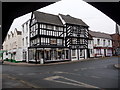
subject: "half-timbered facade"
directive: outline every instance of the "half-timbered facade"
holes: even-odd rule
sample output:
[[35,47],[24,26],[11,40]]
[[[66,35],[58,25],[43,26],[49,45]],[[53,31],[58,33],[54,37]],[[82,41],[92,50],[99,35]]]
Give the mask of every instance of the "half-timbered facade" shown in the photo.
[[36,60],[36,62],[40,61],[41,63],[46,62],[53,61],[64,60],[68,60],[68,54],[65,54],[69,52],[68,51],[66,47],[65,48],[64,37],[64,27],[61,21],[57,15],[54,15],[41,12],[36,11],[32,13],[32,17],[30,23],[30,39],[29,56],[29,60]]
[[65,15],[59,14],[59,16],[65,27],[65,31],[64,29],[65,33],[64,32],[65,36],[65,46],[69,48],[70,55],[70,59],[73,60],[78,60],[87,58],[88,46],[88,25],[84,23],[81,19],[75,18],[69,15]]
[[87,25],[80,19],[79,19],[66,15],[58,14],[60,15],[54,15],[41,12],[35,11],[32,14],[30,22],[30,39],[29,56],[29,61],[31,61],[33,60],[37,62],[40,61],[41,63],[46,62],[53,61],[70,60],[78,60],[82,59],[87,58],[88,44],[88,25]]

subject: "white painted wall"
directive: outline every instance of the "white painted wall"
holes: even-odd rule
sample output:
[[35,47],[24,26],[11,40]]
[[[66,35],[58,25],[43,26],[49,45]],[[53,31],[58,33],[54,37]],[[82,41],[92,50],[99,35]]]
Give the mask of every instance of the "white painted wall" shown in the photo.
[[[93,41],[95,40],[88,40],[88,48],[90,53],[90,57],[94,57],[94,51],[93,46],[94,42]],[[92,53],[91,51],[92,49]]]
[[[18,35],[16,30],[18,29],[15,29],[14,32],[12,32],[9,34],[10,36],[8,39],[8,35],[7,33],[6,39],[3,44],[3,50],[6,50],[8,54],[7,56],[5,51],[3,54],[3,59],[7,59],[5,58],[11,59],[11,53],[16,52],[15,56],[14,54],[14,59],[17,61],[21,61],[22,60],[21,51],[18,50],[21,49],[22,45],[22,39],[21,41],[22,35]],[[13,34],[13,37],[12,35]],[[17,55],[17,53],[18,53],[18,54]]]
[[[96,47],[109,47],[107,48],[112,47],[112,40],[111,39],[103,38],[99,38],[93,37],[94,42],[93,46]],[[98,56],[104,56],[104,52],[107,51],[106,52],[106,56],[112,56],[112,50],[106,49],[105,50],[105,51],[103,50],[105,49],[101,49],[101,54],[103,54]],[[100,44],[98,46],[97,39],[100,39]],[[98,53],[96,49],[94,49],[94,54]],[[104,45],[104,41],[105,39],[105,43]],[[108,42],[109,40],[110,42],[111,43]]]
[[20,48],[16,50],[16,61],[22,61],[23,60],[22,55],[22,48]]
[[[30,35],[29,24],[30,23],[30,20],[28,20],[22,25],[22,58],[23,58],[23,52],[25,51],[26,52],[26,60],[28,62],[28,48],[30,46],[30,37],[29,36]],[[23,42],[23,39],[24,39],[24,42]],[[23,28],[24,25],[24,28]],[[26,23],[28,23],[26,24]],[[26,39],[26,38],[28,38]],[[28,42],[26,43],[26,42]],[[23,44],[24,43],[24,44]]]

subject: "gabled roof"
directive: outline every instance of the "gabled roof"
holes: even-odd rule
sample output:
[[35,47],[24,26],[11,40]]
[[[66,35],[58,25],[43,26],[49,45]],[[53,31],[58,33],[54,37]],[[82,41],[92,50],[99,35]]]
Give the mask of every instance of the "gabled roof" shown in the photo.
[[89,30],[89,34],[93,37],[101,38],[112,39],[111,35],[109,34],[104,33],[100,32],[93,31]]
[[72,17],[73,16],[67,15],[59,14],[66,23],[71,24],[78,25],[85,26],[89,27],[87,24],[80,19]]
[[36,19],[37,19],[38,22],[51,24],[63,26],[63,25],[59,17],[60,16],[50,14],[37,11],[34,11],[33,14],[34,14]]

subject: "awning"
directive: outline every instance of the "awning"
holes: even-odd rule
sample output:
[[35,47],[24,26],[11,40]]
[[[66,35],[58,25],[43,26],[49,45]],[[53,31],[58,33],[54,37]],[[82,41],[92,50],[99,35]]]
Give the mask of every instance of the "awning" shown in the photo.
[[0,53],[8,52],[7,51],[7,50],[1,50]]

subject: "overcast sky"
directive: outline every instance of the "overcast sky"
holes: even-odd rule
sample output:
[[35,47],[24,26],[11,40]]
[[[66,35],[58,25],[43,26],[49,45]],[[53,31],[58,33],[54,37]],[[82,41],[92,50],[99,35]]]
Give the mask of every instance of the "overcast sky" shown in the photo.
[[[111,34],[115,33],[115,22],[107,16],[97,9],[85,2],[81,0],[62,0],[60,1],[45,7],[38,10],[37,11],[45,12],[48,13],[58,15],[60,13],[65,15],[68,14],[76,18],[82,19],[90,28],[89,29],[93,31],[96,31],[103,32]],[[11,25],[10,31],[15,29],[16,28],[20,31],[21,29],[21,25],[29,19],[30,19],[31,13],[27,14],[18,18],[16,18],[13,22],[12,27]]]

